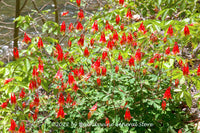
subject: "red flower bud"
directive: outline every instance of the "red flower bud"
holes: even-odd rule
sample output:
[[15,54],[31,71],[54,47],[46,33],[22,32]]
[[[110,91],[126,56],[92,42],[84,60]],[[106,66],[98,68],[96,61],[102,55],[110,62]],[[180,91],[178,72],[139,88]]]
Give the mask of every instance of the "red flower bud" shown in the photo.
[[119,66],[117,64],[115,67],[115,71],[117,74],[119,70]]
[[162,103],[161,107],[162,105],[162,110],[165,110],[166,104],[165,99],[164,101],[163,99]]
[[99,87],[101,85],[101,81],[98,77],[97,79],[97,83]]
[[13,54],[15,59],[18,59],[19,57],[18,49],[15,47],[14,46]]
[[116,24],[119,24],[120,20],[120,18],[118,14],[116,17]]

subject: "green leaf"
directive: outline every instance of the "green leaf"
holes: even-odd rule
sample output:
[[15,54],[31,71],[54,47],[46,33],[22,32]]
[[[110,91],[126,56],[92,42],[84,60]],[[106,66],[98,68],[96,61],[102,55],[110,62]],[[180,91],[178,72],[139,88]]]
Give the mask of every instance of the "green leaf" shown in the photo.
[[190,109],[192,105],[192,99],[191,94],[185,91],[184,94],[186,101],[187,104]]
[[167,9],[164,13],[162,17],[162,19],[163,21],[166,17],[168,13],[169,9]]
[[185,82],[185,76],[182,76],[182,77],[180,81],[180,85],[184,84]]
[[124,133],[127,133],[129,129],[129,127],[128,126],[124,126],[119,129]]
[[0,67],[4,65],[4,62],[0,61]]
[[195,95],[194,94],[194,98],[199,98],[200,97],[200,93],[199,93]]
[[26,58],[25,61],[25,70],[28,72],[30,69],[31,68],[29,59]]
[[48,84],[47,80],[43,79],[41,82],[42,87],[48,92],[49,92],[48,88]]

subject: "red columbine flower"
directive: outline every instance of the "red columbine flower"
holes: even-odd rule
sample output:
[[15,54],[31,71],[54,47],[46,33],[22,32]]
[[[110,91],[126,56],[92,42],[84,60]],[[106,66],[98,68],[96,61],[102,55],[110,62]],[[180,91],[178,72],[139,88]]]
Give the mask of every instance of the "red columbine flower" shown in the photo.
[[104,32],[101,32],[100,42],[105,43],[106,43],[106,40]]
[[37,77],[38,76],[37,67],[35,65],[33,68],[32,77]]
[[131,58],[129,60],[129,66],[132,67],[130,66],[135,66],[134,61],[134,59],[131,55]]
[[38,108],[35,108],[35,114],[38,114],[39,110]]
[[123,5],[124,4],[124,0],[119,0],[119,4]]
[[37,114],[35,112],[32,116],[35,122],[37,119]]
[[96,19],[92,27],[92,30],[93,32],[98,31],[98,24]]
[[123,33],[120,43],[122,45],[126,43],[126,35],[127,34]]
[[114,30],[113,36],[113,40],[114,42],[120,40],[118,38],[118,34],[116,30]]
[[30,42],[31,42],[31,40],[25,32],[24,37],[25,38],[21,41],[24,42],[27,44]]
[[170,47],[168,47],[165,52],[165,54],[168,54],[166,55],[170,54]]
[[97,109],[97,103],[94,105],[93,106],[91,109],[88,110],[92,111],[96,111]]
[[16,97],[14,93],[12,93],[11,96],[11,102],[12,104],[16,104]]
[[154,63],[155,58],[153,56],[149,61],[148,63]]
[[82,9],[80,9],[80,13],[79,11],[78,16],[80,18],[81,22],[84,17],[84,13]]
[[69,72],[68,78],[68,82],[66,82],[70,85],[72,85],[75,81],[75,80],[72,74],[70,73]]
[[94,64],[95,69],[96,68],[100,67],[100,62],[101,64],[100,59],[99,57]]
[[107,52],[105,50],[102,54],[102,60],[104,61],[107,57]]
[[131,17],[132,19],[132,16],[130,8],[127,10],[127,12],[126,17],[130,19]]
[[93,46],[94,45],[94,41],[93,37],[90,41],[90,45]]
[[183,71],[183,75],[188,75],[189,73],[189,67],[187,63],[183,66],[182,71]]
[[173,36],[173,29],[171,24],[168,29],[167,34],[170,34],[168,35]]
[[109,20],[106,20],[106,24],[105,28],[106,30],[110,29],[110,25],[108,21]]
[[110,123],[109,119],[106,117],[106,121],[105,122],[107,127],[109,127]]
[[15,47],[14,46],[13,52],[14,58],[16,59],[20,58],[19,57],[18,49]]
[[189,29],[187,25],[185,25],[184,30],[184,32],[185,36],[190,35],[190,33]]
[[37,107],[35,110],[35,114],[38,114],[39,110]]
[[66,99],[66,103],[72,103],[72,100],[69,92],[68,95]]
[[134,32],[133,34],[136,39],[137,37],[137,32]]
[[57,118],[60,117],[60,118],[64,118],[66,114],[66,112],[65,114],[62,106],[61,105],[57,114]]
[[114,29],[112,25],[110,25],[110,31],[113,32],[113,28]]
[[101,85],[101,81],[98,77],[97,79],[97,83],[99,87]]
[[175,56],[178,52],[179,54],[179,48],[177,42],[175,42],[175,44],[172,51],[173,51],[173,52]]
[[88,57],[90,53],[89,52],[87,46],[84,51],[84,56],[87,57]]
[[58,102],[60,106],[64,105],[65,101],[64,97],[62,93],[60,93],[60,96]]
[[23,109],[24,108],[26,107],[26,103],[24,101],[22,104]]
[[171,91],[171,87],[168,87],[164,94],[163,98],[167,98],[167,100],[172,99],[170,89]]
[[118,59],[119,61],[123,61],[123,56],[122,58],[121,53],[119,53]]
[[18,131],[18,133],[26,133],[24,124],[23,121]]
[[178,87],[179,83],[179,79],[176,79],[175,82],[175,87]]
[[35,106],[39,106],[40,103],[38,102],[40,101],[37,93],[35,97],[34,95],[35,98],[33,102],[33,103]]
[[157,53],[154,55],[154,59],[157,59],[158,62],[161,57],[161,55]]
[[78,41],[78,45],[80,46],[84,46],[84,34],[81,34],[81,36],[79,40]]
[[81,0],[76,0],[77,6],[80,7]]
[[73,29],[74,29],[73,24],[74,23],[70,23],[68,29],[70,33]]
[[197,76],[200,76],[200,63],[197,70]]
[[34,102],[32,102],[29,104],[29,108],[31,111],[34,106]]
[[165,110],[166,104],[165,99],[164,101],[163,99],[162,103],[161,107],[162,105],[162,110]]
[[128,33],[127,40],[127,41],[129,44],[133,42],[133,37],[131,33]]
[[42,61],[40,61],[38,66],[38,70],[36,70],[42,73],[44,72],[44,66]]
[[60,61],[64,60],[63,59],[63,51],[60,45],[58,44],[57,43],[56,47],[58,54],[57,60]]
[[120,18],[118,14],[116,17],[116,24],[119,24],[120,20]]
[[120,27],[123,32],[124,26],[123,22]]
[[180,129],[179,128],[178,133],[182,133],[182,130]]
[[8,102],[5,102],[1,104],[2,109],[7,107]]
[[41,38],[41,36],[38,41],[38,47],[39,49],[43,47],[43,42]]
[[79,69],[79,76],[84,76],[84,70],[82,64],[81,67]]
[[158,38],[157,37],[153,32],[150,37],[150,39],[153,43],[158,41]]
[[62,15],[62,16],[66,16],[69,12],[68,10],[67,12],[63,12]]
[[22,89],[19,96],[21,96],[19,97],[23,99],[24,98],[26,93],[25,92],[23,87]]
[[111,50],[113,49],[114,44],[113,40],[109,40],[107,44],[107,48]]
[[97,76],[99,76],[101,71],[100,68],[101,67],[97,67],[95,68]]
[[102,67],[102,76],[106,76],[106,70],[107,72],[106,68],[107,67]]
[[65,33],[66,29],[65,21],[63,21],[61,25],[61,27],[60,32]]
[[39,87],[41,84],[41,78],[39,77],[37,77],[37,82]]
[[68,40],[68,45],[70,48],[72,44],[71,40]]
[[78,21],[76,28],[78,30],[82,30],[83,28],[82,24]]
[[127,108],[125,114],[124,119],[125,117],[125,120],[129,121],[128,122],[132,119],[130,118],[134,118],[132,117],[131,116],[129,108]]
[[10,79],[6,79],[4,82],[4,86],[5,85],[12,81],[13,80],[15,79],[13,78],[9,78]]
[[78,89],[79,89],[77,85],[78,84],[74,84],[73,88],[72,88],[76,93]]
[[133,47],[136,47],[137,46],[137,42],[135,40],[132,44]]
[[88,115],[88,119],[92,118],[91,117],[91,112],[89,112]]
[[142,52],[141,54],[140,49],[138,49],[135,54],[136,61],[140,61],[142,56]]
[[11,133],[14,133],[15,131],[15,129],[17,126],[14,120],[12,118],[11,120],[11,125],[9,129],[10,132],[11,130]]
[[143,21],[140,25],[139,29],[137,30],[140,31],[141,31],[145,34],[147,31],[144,26],[143,23]]
[[60,69],[60,67],[55,76],[55,77],[57,80],[60,79],[62,79],[63,73]]
[[180,58],[179,60],[179,65],[182,69],[183,63],[183,62]]
[[37,85],[40,86],[41,84],[41,78],[39,77],[37,77]]
[[115,71],[117,74],[119,70],[119,66],[117,64],[115,67]]

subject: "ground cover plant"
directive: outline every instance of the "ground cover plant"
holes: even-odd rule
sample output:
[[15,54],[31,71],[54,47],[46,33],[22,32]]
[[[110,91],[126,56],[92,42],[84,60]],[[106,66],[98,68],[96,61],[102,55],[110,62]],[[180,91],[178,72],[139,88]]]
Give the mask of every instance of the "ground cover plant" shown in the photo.
[[[53,21],[46,21],[42,24],[38,23],[31,15],[21,16],[15,19],[20,27],[25,31],[22,42],[27,48],[20,50],[16,47],[12,49],[15,60],[0,68],[0,80],[1,84],[0,89],[0,102],[1,106],[0,117],[0,131],[5,132],[89,132],[153,132],[158,133],[173,132],[198,132],[198,128],[195,124],[189,111],[194,104],[199,108],[199,101],[200,93],[196,93],[193,97],[191,93],[194,88],[197,92],[200,88],[199,44],[200,26],[199,1],[187,0],[154,0],[126,1],[122,0],[116,1],[112,0],[106,2],[95,14],[84,16],[85,12],[82,8],[86,3],[79,0],[73,1],[79,10],[77,12],[77,21],[67,24],[63,21],[59,24]],[[34,34],[28,33],[28,29],[32,27],[38,28],[41,32]],[[66,11],[62,13],[60,17],[63,18],[71,12]],[[49,11],[44,11],[40,14],[45,15]]]

